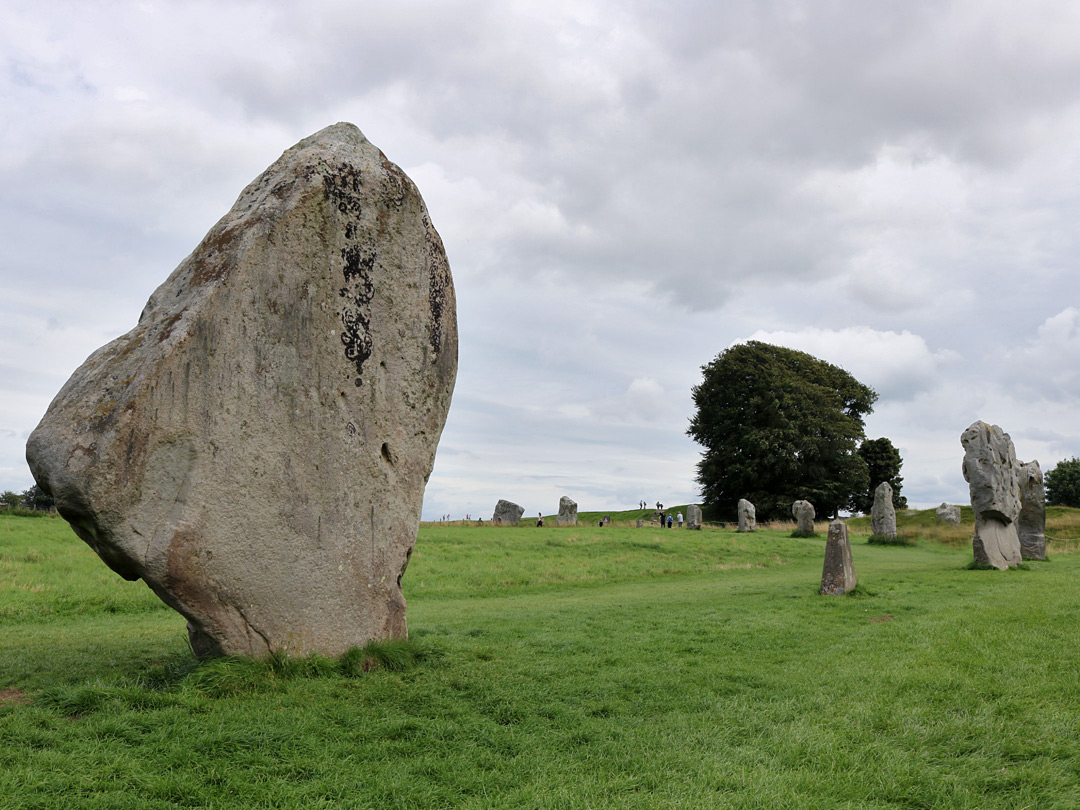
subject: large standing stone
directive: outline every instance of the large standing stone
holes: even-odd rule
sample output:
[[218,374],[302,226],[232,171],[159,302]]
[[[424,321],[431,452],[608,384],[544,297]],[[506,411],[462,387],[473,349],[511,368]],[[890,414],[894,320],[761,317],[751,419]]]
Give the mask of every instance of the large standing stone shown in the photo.
[[853,563],[847,527],[843,521],[837,520],[829,524],[821,584],[819,593],[825,595],[842,595],[855,588],[857,584]]
[[562,496],[560,499],[558,514],[556,518],[556,526],[577,526],[578,504],[567,496]]
[[871,532],[874,537],[895,540],[897,536],[897,531],[895,509],[893,503],[893,491],[891,485],[887,482],[881,482],[876,489],[871,514]]
[[814,532],[814,520],[816,516],[815,510],[812,504],[805,500],[798,500],[793,503],[792,509],[792,513],[796,520],[797,524],[796,530],[798,534],[805,536],[811,536]]
[[738,526],[738,532],[753,532],[756,528],[756,511],[754,505],[746,499],[740,499],[737,506]]
[[999,426],[977,421],[961,434],[961,443],[965,450],[962,472],[968,482],[975,521],[973,547],[975,563],[1002,569],[1019,565],[1022,560],[1016,522],[1021,509],[1018,465],[1012,440]]
[[1017,526],[1022,558],[1034,560],[1046,560],[1045,515],[1045,491],[1041,469],[1037,460],[1019,466],[1019,478],[1021,493],[1021,508]]
[[27,444],[27,460],[38,483],[55,497],[58,510],[110,567],[127,579],[142,578],[159,597],[186,617],[192,646],[197,655],[339,654],[371,640],[408,635],[401,581],[416,538],[423,494],[453,391],[457,360],[455,297],[443,246],[414,183],[352,124],[337,123],[292,147],[242,192],[237,202],[149,299],[136,328],[93,353],[62,388]]
[[951,505],[944,502],[935,510],[936,519],[938,522],[956,525],[960,525],[961,521],[961,511],[959,506]]
[[693,504],[687,506],[686,529],[700,530],[702,527],[702,512],[700,506]]
[[517,525],[523,514],[524,508],[512,502],[500,498],[495,507],[492,519],[492,523],[496,525]]

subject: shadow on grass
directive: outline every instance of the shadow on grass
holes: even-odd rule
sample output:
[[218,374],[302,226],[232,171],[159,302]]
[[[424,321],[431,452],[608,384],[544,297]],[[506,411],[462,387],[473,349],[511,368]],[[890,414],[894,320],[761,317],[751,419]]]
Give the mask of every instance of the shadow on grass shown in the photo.
[[337,659],[316,654],[304,657],[292,657],[279,652],[264,658],[229,656],[200,662],[188,651],[178,651],[138,670],[134,668],[110,684],[99,678],[94,682],[46,687],[33,696],[32,702],[72,718],[103,710],[150,710],[178,706],[193,710],[204,700],[263,694],[285,689],[291,681],[335,678],[354,679],[376,670],[403,672],[444,657],[442,648],[429,641],[391,640],[371,642],[363,647],[353,648]]

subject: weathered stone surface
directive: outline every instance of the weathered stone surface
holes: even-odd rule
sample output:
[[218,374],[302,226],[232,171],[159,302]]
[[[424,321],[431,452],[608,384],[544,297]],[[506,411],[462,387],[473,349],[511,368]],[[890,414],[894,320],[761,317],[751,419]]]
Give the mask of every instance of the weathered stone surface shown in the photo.
[[756,511],[754,505],[746,499],[740,499],[737,506],[738,526],[738,532],[753,532],[756,528]]
[[524,508],[512,502],[502,499],[497,502],[493,514],[492,523],[498,525],[517,525],[521,518],[524,512]]
[[351,124],[335,124],[296,144],[243,191],[236,203],[151,297],[134,329],[93,353],[64,385],[27,444],[27,459],[35,477],[79,535],[121,576],[143,579],[160,598],[185,616],[196,654],[339,654],[373,639],[407,636],[405,605],[400,584],[416,538],[424,489],[453,391],[457,361],[456,299],[442,244],[415,185]]
[[961,521],[961,511],[959,506],[947,504],[943,502],[935,511],[936,519],[938,522],[956,525],[960,525]]
[[975,533],[973,539],[973,550],[976,564],[987,565],[1002,569],[1019,565],[1022,560],[1016,523],[1021,509],[1018,465],[1011,438],[998,426],[976,421],[961,434],[961,443],[964,448],[963,474],[969,485],[970,495],[975,517]]
[[797,527],[796,531],[801,534],[808,535],[813,534],[814,530],[814,520],[816,516],[815,510],[812,504],[805,500],[798,500],[793,503],[792,509],[792,513],[797,523]]
[[702,513],[700,507],[695,504],[689,504],[687,510],[686,529],[700,530],[702,527]]
[[578,504],[567,496],[562,496],[560,499],[559,510],[556,519],[556,526],[577,526]]
[[636,521],[636,528],[643,528],[644,522],[641,518]]
[[1018,473],[1021,492],[1021,509],[1017,523],[1022,559],[1046,560],[1045,513],[1045,489],[1040,464],[1036,461],[1020,464]]
[[893,503],[893,491],[891,485],[887,482],[881,482],[876,489],[871,514],[871,532],[873,536],[883,538],[896,539],[897,531],[895,509]]
[[821,584],[819,593],[825,595],[842,595],[855,588],[857,584],[846,523],[837,519],[829,524]]

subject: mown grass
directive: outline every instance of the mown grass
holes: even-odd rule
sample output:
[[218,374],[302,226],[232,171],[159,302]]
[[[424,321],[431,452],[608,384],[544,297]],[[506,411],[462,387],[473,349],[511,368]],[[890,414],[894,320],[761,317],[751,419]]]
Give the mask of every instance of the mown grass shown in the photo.
[[1080,682],[1077,678],[1080,555],[1058,555],[1052,564],[1005,572],[966,571],[971,551],[923,539],[911,547],[853,546],[860,585],[854,597],[817,596],[825,538],[795,539],[778,529],[756,533],[589,527],[562,530],[424,527],[405,581],[412,641],[342,659],[228,659],[196,665],[186,647],[182,619],[159,605],[144,586],[115,578],[60,522],[11,519],[0,523],[0,806],[7,808],[277,808],[1071,808],[1080,806]]

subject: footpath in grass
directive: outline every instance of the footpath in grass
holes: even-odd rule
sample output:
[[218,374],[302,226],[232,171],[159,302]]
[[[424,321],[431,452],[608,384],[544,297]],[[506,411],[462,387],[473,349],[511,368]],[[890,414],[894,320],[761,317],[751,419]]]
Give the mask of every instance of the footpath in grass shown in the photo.
[[368,671],[323,660],[194,664],[183,638],[183,622],[138,583],[122,583],[57,521],[46,531],[0,520],[0,695],[0,807],[172,808],[179,807],[517,808],[1072,808],[1080,806],[1080,688],[1077,678],[1080,554],[1066,554],[1011,572],[966,571],[971,550],[924,542],[908,547],[853,546],[860,594],[837,598],[816,595],[825,538],[793,539],[785,534],[584,527],[560,530],[424,527],[405,581],[414,653]]

